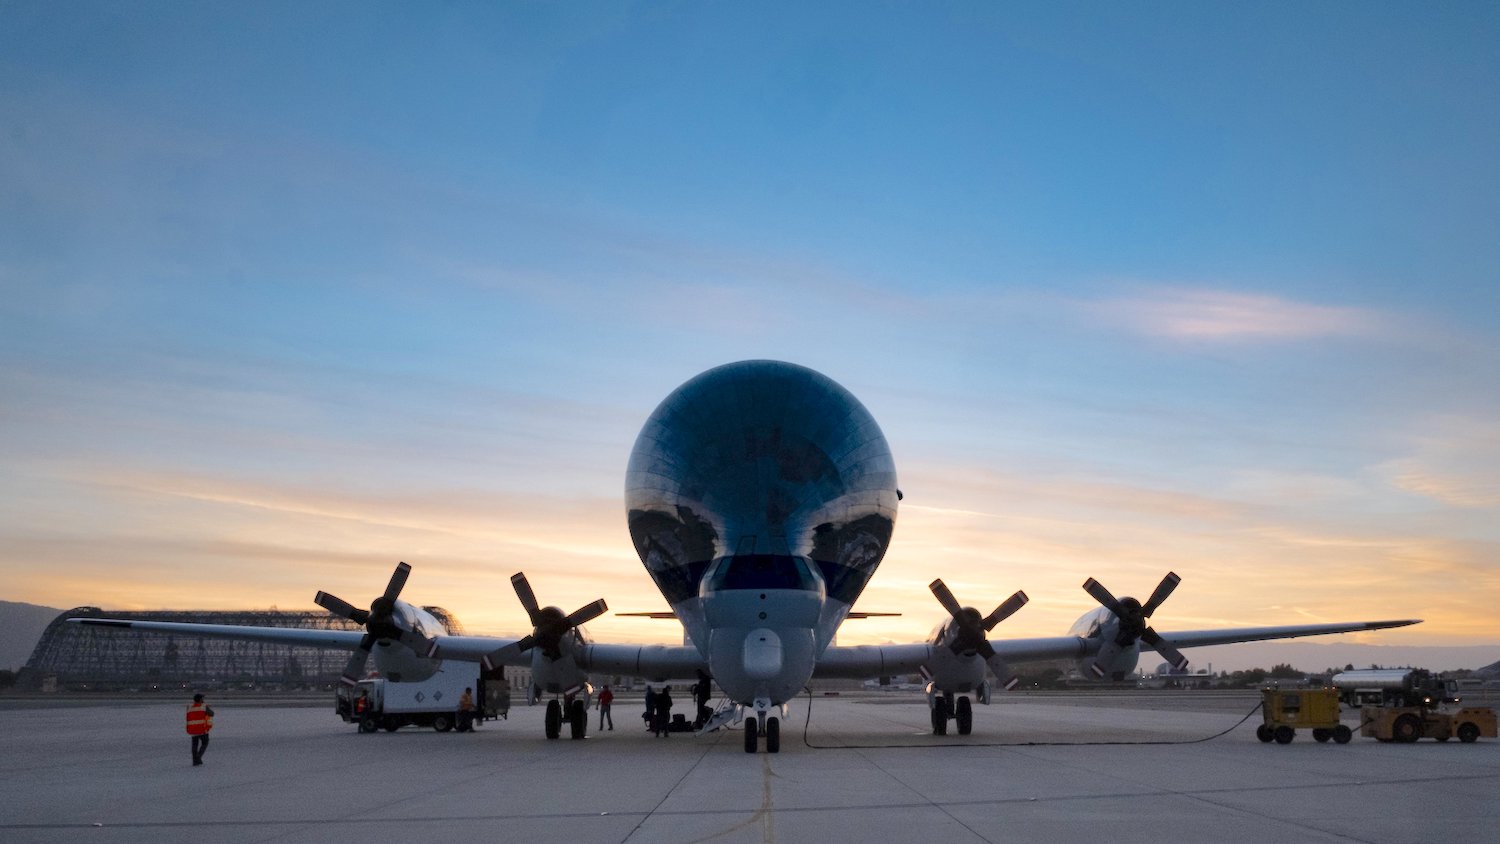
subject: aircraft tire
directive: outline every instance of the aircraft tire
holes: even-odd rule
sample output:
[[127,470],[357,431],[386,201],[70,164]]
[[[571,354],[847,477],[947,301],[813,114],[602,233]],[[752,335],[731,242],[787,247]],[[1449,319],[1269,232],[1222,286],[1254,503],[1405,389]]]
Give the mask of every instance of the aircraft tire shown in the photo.
[[955,717],[960,735],[969,735],[972,731],[972,705],[968,696],[960,696],[957,701]]
[[1275,740],[1278,744],[1290,744],[1293,740],[1295,736],[1295,730],[1289,726],[1283,725],[1275,728],[1273,736]]
[[744,749],[746,753],[756,753],[758,748],[758,719],[753,715],[744,721]]
[[1352,730],[1346,726],[1341,724],[1333,729],[1333,738],[1336,743],[1341,744],[1347,744],[1352,738]]
[[546,738],[550,740],[559,738],[561,729],[562,715],[560,702],[555,700],[548,701],[545,714],[544,723]]
[[569,718],[571,738],[577,740],[586,738],[588,719],[583,700],[573,700],[569,708]]
[[765,744],[767,753],[779,753],[780,736],[779,723],[779,719],[775,717],[769,717],[766,723]]
[[933,731],[934,735],[942,736],[947,734],[947,722],[950,715],[948,708],[948,703],[945,697],[937,697],[934,701],[932,708]]

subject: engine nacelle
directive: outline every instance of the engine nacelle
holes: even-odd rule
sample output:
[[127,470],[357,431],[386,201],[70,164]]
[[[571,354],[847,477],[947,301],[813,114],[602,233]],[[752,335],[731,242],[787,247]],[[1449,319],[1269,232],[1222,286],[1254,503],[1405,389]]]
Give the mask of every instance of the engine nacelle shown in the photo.
[[953,621],[947,620],[934,629],[929,641],[932,649],[932,654],[926,665],[932,688],[939,693],[967,693],[974,692],[985,686],[988,669],[986,662],[977,653],[955,654],[948,645],[954,640]]

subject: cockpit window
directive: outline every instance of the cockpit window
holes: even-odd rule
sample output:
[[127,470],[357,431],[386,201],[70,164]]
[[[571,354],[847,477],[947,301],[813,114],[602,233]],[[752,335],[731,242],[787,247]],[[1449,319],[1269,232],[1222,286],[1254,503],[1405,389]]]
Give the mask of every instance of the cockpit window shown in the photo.
[[806,559],[798,556],[762,554],[750,554],[719,558],[705,582],[706,591],[737,589],[755,590],[784,589],[819,591],[822,584]]

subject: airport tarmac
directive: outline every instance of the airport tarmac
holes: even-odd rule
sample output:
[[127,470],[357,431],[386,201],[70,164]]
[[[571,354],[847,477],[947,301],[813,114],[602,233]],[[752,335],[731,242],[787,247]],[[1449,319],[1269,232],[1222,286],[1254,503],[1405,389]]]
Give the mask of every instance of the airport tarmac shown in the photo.
[[805,740],[806,698],[791,705],[779,754],[745,755],[740,731],[654,738],[644,731],[637,700],[616,701],[616,728],[582,741],[543,739],[542,708],[521,706],[470,735],[414,728],[364,735],[338,720],[329,706],[309,707],[212,699],[218,716],[204,767],[191,767],[181,701],[60,705],[11,701],[0,710],[0,840],[7,842],[222,842],[519,841],[535,842],[1150,841],[1158,840],[1399,842],[1492,841],[1500,822],[1500,742],[1388,744],[1357,737],[1349,745],[1317,744],[1304,731],[1291,745],[1262,744],[1254,737],[1256,695],[1192,692],[1016,694],[990,707],[976,706],[973,736],[932,737],[920,694],[889,692],[814,698]]

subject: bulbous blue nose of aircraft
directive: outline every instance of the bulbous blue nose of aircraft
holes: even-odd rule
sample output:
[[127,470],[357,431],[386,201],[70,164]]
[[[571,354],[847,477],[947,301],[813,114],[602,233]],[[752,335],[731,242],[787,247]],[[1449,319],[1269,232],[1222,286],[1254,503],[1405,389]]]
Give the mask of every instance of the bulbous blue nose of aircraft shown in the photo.
[[[726,364],[694,377],[667,397],[647,420],[635,444],[627,470],[626,497],[629,526],[638,555],[671,605],[698,595],[703,578],[715,562],[728,558],[809,560],[828,598],[853,603],[882,559],[893,530],[898,500],[894,463],[887,442],[872,416],[852,394],[826,376],[794,364],[763,360]],[[755,571],[751,567],[737,566],[734,573]]]

